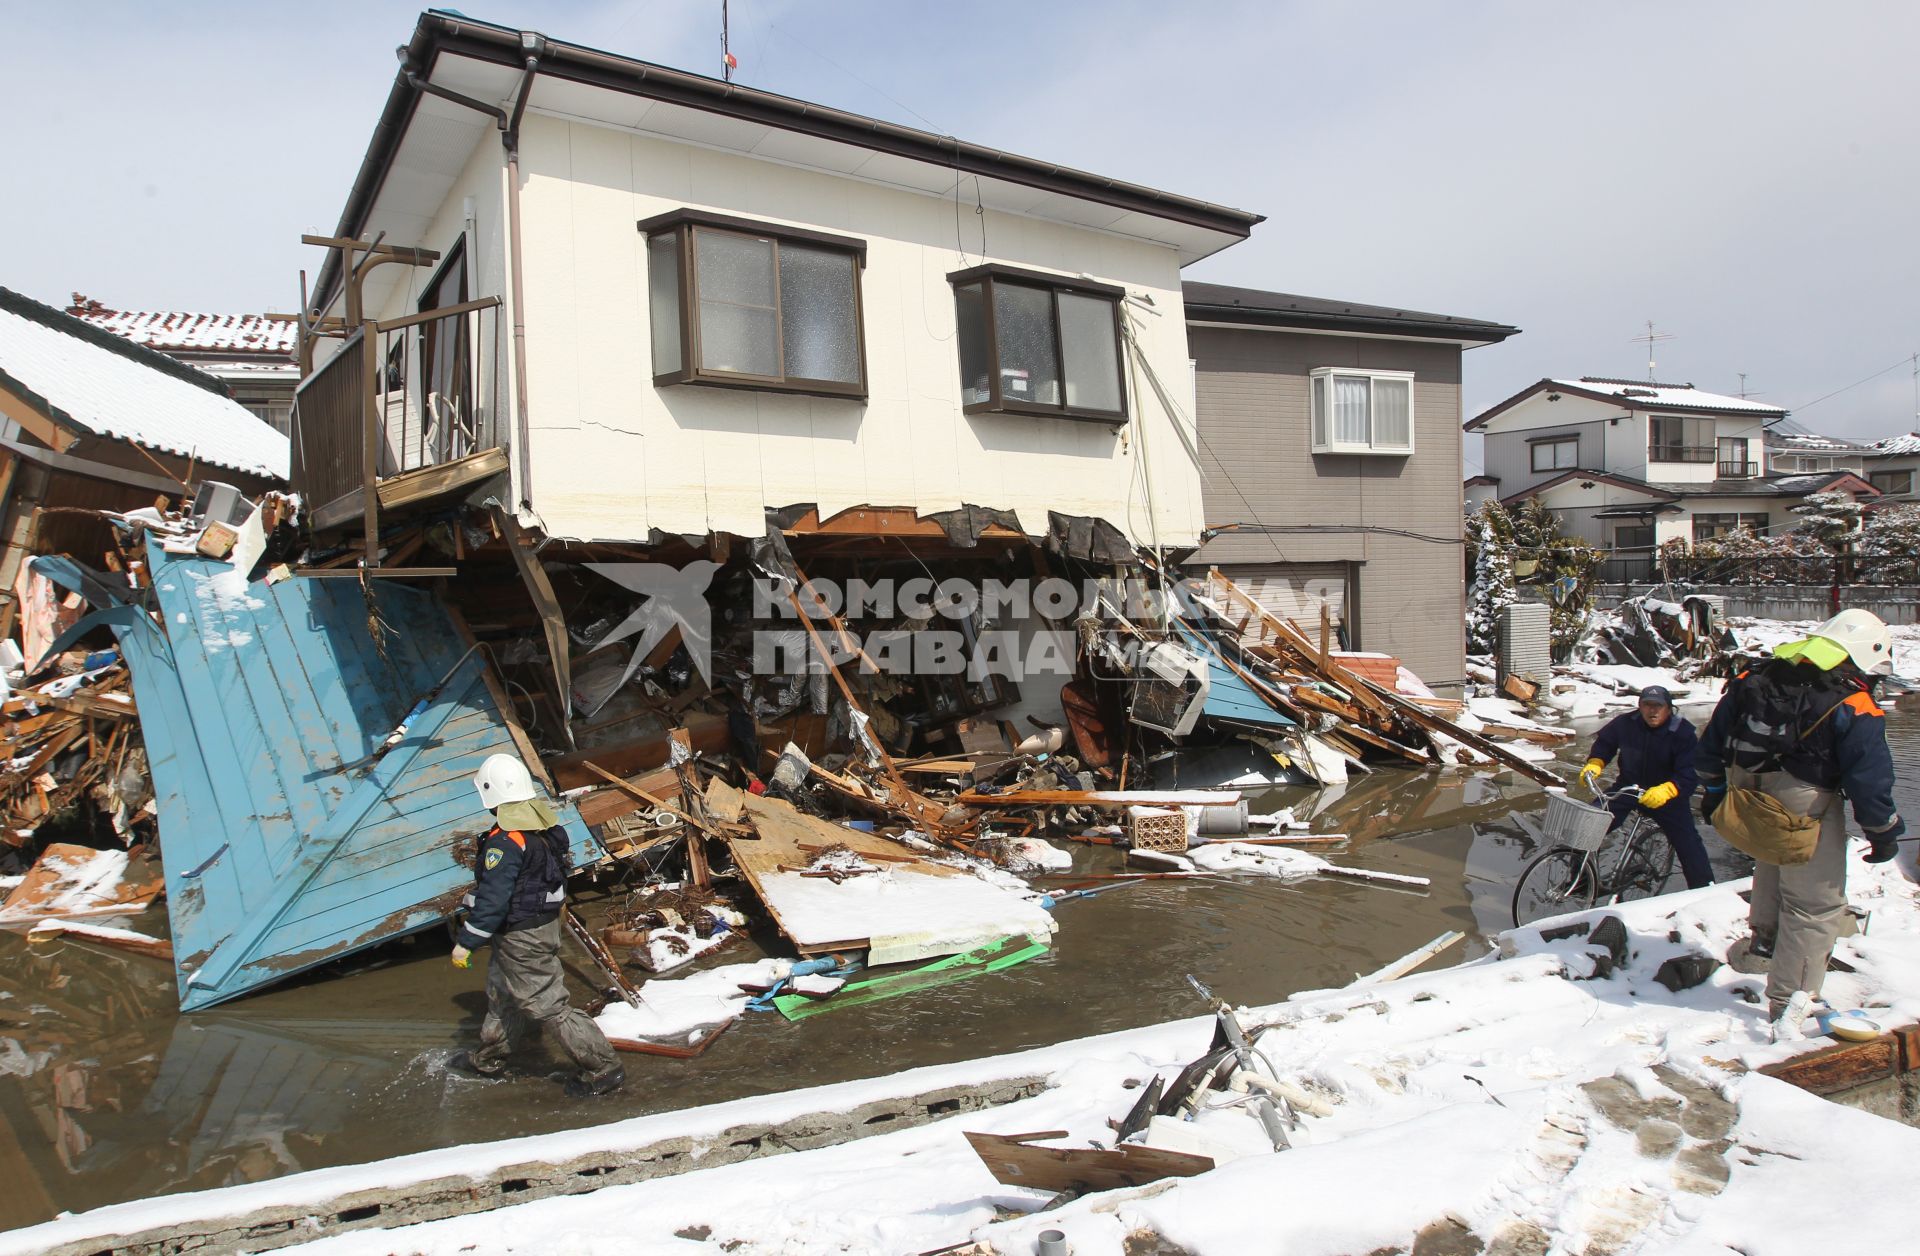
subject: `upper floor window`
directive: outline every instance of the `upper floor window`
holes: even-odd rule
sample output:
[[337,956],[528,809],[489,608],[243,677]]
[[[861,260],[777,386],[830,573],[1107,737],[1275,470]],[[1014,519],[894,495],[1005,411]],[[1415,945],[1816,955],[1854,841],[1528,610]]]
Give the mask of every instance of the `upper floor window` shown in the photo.
[[1337,368],[1320,368],[1311,372],[1311,452],[1407,455],[1414,452],[1412,374],[1407,372],[1345,370]]
[[1912,470],[1899,470],[1895,471],[1874,471],[1869,476],[1870,483],[1883,494],[1907,494],[1913,492],[1913,480],[1914,474]]
[[1712,463],[1715,459],[1714,419],[1671,416],[1652,416],[1650,428],[1649,459],[1653,461],[1696,463]]
[[955,291],[963,408],[967,413],[1002,412],[1115,422],[1126,420],[1126,397],[1121,371],[1119,303],[1125,296],[1122,288],[991,264],[948,275]]
[[864,241],[683,209],[638,223],[646,237],[652,352],[655,384],[700,383],[852,397],[866,396],[859,274],[865,259]]
[[1579,443],[1577,435],[1533,440],[1530,445],[1531,456],[1530,469],[1537,472],[1575,469],[1579,464]]

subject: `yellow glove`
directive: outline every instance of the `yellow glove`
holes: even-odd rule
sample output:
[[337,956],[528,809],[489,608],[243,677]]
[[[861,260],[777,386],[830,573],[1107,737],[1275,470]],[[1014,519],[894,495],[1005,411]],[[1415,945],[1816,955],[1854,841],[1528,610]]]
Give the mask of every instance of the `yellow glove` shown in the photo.
[[1642,792],[1638,800],[1641,805],[1650,809],[1658,809],[1668,804],[1678,797],[1679,791],[1677,785],[1670,781],[1658,784]]
[[1586,785],[1589,790],[1593,789],[1605,766],[1602,760],[1595,758],[1590,758],[1586,763],[1579,774],[1579,779]]
[[456,945],[451,954],[451,962],[456,968],[466,969],[470,967],[471,951],[463,946]]

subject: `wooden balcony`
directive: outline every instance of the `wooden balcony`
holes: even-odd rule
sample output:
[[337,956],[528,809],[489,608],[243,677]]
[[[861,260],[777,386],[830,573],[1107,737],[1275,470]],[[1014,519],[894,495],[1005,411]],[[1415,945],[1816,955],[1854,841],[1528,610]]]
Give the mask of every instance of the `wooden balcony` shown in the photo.
[[[292,486],[306,501],[313,528],[323,532],[360,520],[366,530],[377,531],[380,512],[433,498],[501,473],[507,468],[506,429],[489,394],[490,379],[478,366],[479,350],[497,340],[487,323],[497,316],[499,301],[490,297],[383,322],[367,321],[347,335],[336,353],[307,376],[297,390],[292,446]],[[410,378],[417,363],[420,378]]]

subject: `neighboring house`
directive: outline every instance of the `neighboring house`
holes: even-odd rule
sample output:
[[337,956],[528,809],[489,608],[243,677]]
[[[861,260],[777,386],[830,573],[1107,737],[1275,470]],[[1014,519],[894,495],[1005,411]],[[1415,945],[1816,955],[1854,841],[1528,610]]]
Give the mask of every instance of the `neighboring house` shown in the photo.
[[1739,397],[1704,392],[1692,386],[1585,377],[1542,380],[1476,416],[1466,428],[1483,434],[1483,462],[1502,502],[1513,506],[1535,496],[1560,519],[1565,532],[1614,551],[1611,578],[1640,578],[1653,570],[1656,547],[1676,539],[1691,542],[1712,539],[1743,525],[1761,533],[1793,524],[1792,507],[1813,493],[1835,488],[1865,498],[1876,491],[1862,476],[1845,470],[1775,473],[1766,467],[1768,428],[1788,417],[1786,409]]
[[284,435],[289,434],[294,390],[300,377],[295,355],[298,328],[291,318],[257,314],[217,314],[114,310],[76,291],[66,313],[172,357],[224,382],[235,400]]
[[1889,499],[1906,502],[1914,501],[1920,488],[1920,433],[1909,432],[1872,442],[1866,456],[1867,479]]
[[1767,471],[1773,474],[1800,474],[1818,472],[1849,471],[1857,475],[1866,475],[1866,458],[1873,452],[1870,446],[1840,438],[1799,431],[1786,431],[1779,427],[1769,427],[1766,432]]
[[283,485],[288,469],[288,440],[230,398],[221,382],[174,359],[11,291],[0,290],[0,589],[13,590],[24,554],[68,552],[95,566],[113,543],[110,527],[96,512],[151,507],[159,494],[178,500],[190,484],[209,478],[231,483],[250,496]]
[[1501,342],[1518,329],[1499,323],[1189,281],[1184,287],[1188,342],[1193,355],[1208,534],[1187,565],[1214,566],[1314,634],[1323,604],[1348,648],[1394,655],[1436,688],[1464,683],[1460,390],[1463,350]]

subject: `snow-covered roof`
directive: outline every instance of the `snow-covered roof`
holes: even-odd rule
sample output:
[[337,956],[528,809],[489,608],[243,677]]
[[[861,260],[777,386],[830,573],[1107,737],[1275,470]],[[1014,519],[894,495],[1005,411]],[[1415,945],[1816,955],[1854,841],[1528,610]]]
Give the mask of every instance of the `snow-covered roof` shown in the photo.
[[289,439],[230,398],[221,382],[163,354],[134,344],[19,294],[0,287],[0,382],[60,423],[81,432],[124,439],[150,448],[257,475],[285,478],[289,470]]
[[1839,453],[1862,452],[1868,447],[1853,441],[1809,432],[1787,432],[1770,428],[1766,435],[1768,445],[1774,448],[1808,452],[1834,452]]
[[1920,433],[1909,432],[1874,441],[1871,446],[1877,453],[1885,455],[1907,455],[1920,453]]
[[293,322],[273,319],[261,314],[217,314],[170,311],[116,311],[75,292],[74,303],[66,312],[91,324],[163,352],[206,352],[255,354],[292,359],[296,350],[297,328]]
[[1575,391],[1605,394],[1635,407],[1749,413],[1779,416],[1788,413],[1784,408],[1741,397],[1702,391],[1689,384],[1670,384],[1599,377],[1581,377],[1577,379],[1555,379],[1551,383]]

